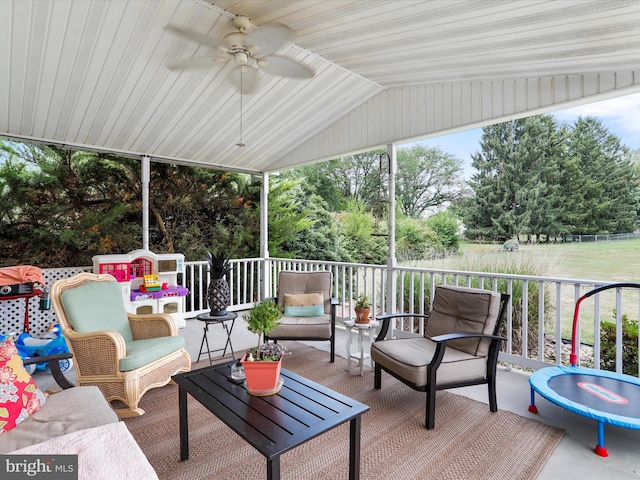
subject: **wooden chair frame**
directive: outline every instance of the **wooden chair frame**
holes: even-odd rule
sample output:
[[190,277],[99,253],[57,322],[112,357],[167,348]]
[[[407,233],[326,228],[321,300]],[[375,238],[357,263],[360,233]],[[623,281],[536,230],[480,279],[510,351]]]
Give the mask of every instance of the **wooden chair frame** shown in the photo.
[[[51,289],[51,301],[59,323],[70,350],[75,358],[76,380],[77,385],[95,385],[99,387],[109,402],[121,400],[127,407],[114,409],[120,418],[139,416],[146,412],[137,406],[143,394],[150,389],[166,385],[170,382],[173,375],[191,370],[191,360],[184,347],[135,370],[127,371],[119,371],[119,361],[126,356],[126,346],[123,337],[115,331],[100,331],[85,333],[79,333],[74,330],[68,319],[61,301],[61,296],[64,291],[75,288],[90,282],[117,281],[110,275],[104,274],[81,273],[73,277],[55,282]],[[167,314],[154,314],[136,315],[127,313],[134,340],[178,335],[178,329],[172,317]]]

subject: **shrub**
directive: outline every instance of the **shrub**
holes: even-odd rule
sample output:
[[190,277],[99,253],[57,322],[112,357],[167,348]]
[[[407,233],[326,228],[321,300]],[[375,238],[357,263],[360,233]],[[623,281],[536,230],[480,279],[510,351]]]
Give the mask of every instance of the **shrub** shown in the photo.
[[444,255],[446,250],[436,233],[427,226],[425,220],[418,220],[405,217],[398,217],[396,224],[396,249],[397,257],[400,261],[417,260],[440,257]]
[[459,221],[448,211],[444,211],[428,218],[426,221],[427,226],[436,233],[441,244],[442,244],[446,252],[457,252],[459,245],[459,237],[458,233],[459,227]]
[[[638,321],[629,319],[627,315],[623,315],[622,322],[622,372],[633,376],[637,376],[639,371],[638,358]],[[616,322],[603,321],[601,324],[601,338],[600,343],[601,347],[600,368],[609,371],[616,371]]]

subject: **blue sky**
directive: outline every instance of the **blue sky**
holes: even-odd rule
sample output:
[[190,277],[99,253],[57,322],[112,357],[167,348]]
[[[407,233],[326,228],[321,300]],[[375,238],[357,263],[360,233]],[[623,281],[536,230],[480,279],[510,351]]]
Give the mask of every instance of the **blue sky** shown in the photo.
[[[633,150],[640,149],[640,93],[589,104],[550,113],[562,122],[572,123],[580,116],[594,116],[600,119],[610,132],[622,139],[623,143]],[[439,147],[444,151],[454,155],[464,161],[465,168],[464,177],[469,178],[473,171],[470,165],[471,161],[471,154],[479,150],[479,143],[482,133],[481,129],[475,129],[421,141],[416,143],[431,147]]]

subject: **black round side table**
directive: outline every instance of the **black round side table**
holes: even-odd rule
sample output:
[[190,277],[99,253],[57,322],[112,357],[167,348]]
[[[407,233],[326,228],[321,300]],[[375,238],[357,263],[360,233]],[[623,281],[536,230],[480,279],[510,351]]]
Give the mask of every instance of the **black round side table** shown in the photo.
[[[203,336],[197,361],[199,361],[202,354],[207,353],[211,366],[212,362],[211,353],[219,351],[223,351],[223,358],[226,353],[227,347],[229,347],[231,351],[232,357],[235,361],[235,356],[231,342],[231,335],[237,314],[233,312],[228,312],[224,315],[216,316],[210,315],[210,313],[203,313],[196,316],[197,320],[204,322],[204,329]],[[221,324],[226,332],[227,334],[227,340],[224,349],[221,348],[212,350],[210,349],[207,335],[209,326],[213,324]],[[207,350],[203,352],[203,349],[205,342]],[[227,323],[227,322],[231,322],[230,328]]]

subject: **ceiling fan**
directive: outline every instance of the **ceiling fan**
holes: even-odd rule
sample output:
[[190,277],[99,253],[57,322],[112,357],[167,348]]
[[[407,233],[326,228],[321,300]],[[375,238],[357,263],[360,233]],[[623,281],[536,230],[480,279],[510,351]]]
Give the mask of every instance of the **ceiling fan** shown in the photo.
[[229,78],[243,94],[252,93],[255,89],[257,81],[257,72],[259,68],[270,74],[295,78],[308,79],[314,77],[314,72],[306,66],[286,57],[273,54],[287,42],[292,40],[294,33],[290,28],[279,23],[267,23],[249,32],[252,22],[246,17],[238,14],[233,20],[234,31],[225,35],[220,41],[216,39],[170,25],[165,28],[183,37],[209,47],[215,48],[221,52],[220,56],[208,55],[195,57],[178,62],[170,66],[171,70],[212,67],[220,62],[233,61],[236,65],[230,73]]

